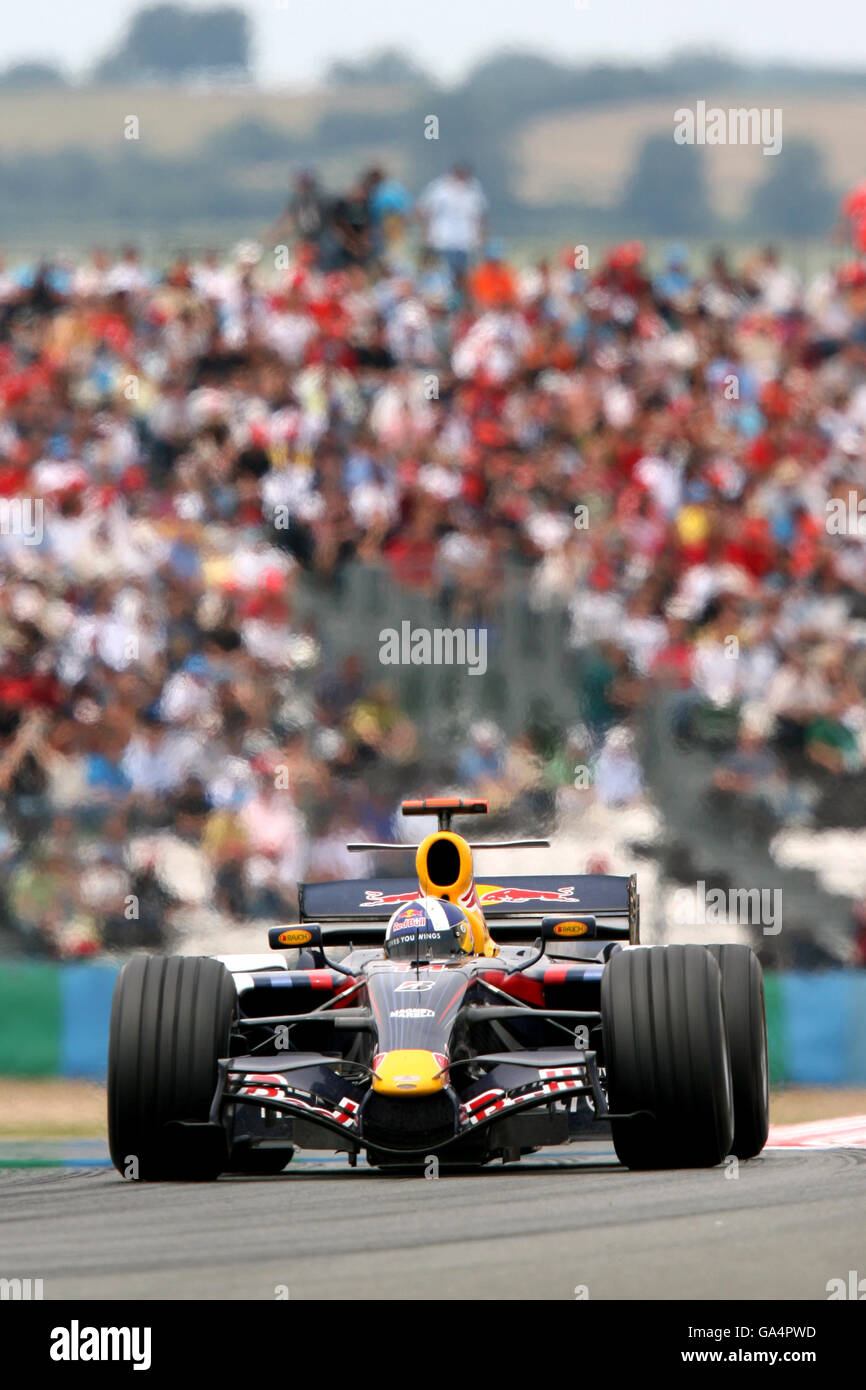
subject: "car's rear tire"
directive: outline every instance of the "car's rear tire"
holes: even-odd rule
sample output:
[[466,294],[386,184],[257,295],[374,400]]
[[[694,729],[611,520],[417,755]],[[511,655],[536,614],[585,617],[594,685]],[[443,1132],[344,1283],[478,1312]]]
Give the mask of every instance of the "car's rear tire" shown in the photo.
[[739,1158],[748,1159],[757,1155],[766,1144],[769,1128],[769,1074],[767,1033],[763,973],[756,955],[747,945],[723,944],[706,947],[717,962],[721,972],[731,1070],[734,1108],[734,1133],[731,1152]]
[[612,1135],[618,1158],[630,1169],[715,1166],[729,1153],[733,1134],[733,1100],[720,971],[715,960],[701,945],[640,946],[614,954],[604,970],[601,993],[603,1047],[610,1111],[621,1116],[646,1111],[635,1118],[611,1120]]
[[108,1128],[111,1159],[123,1175],[146,1180],[212,1180],[226,1167],[228,1157],[225,1133],[206,1124],[217,1082],[217,1059],[229,1055],[233,1020],[238,1009],[233,979],[222,963],[207,957],[163,957],[139,955],[127,962],[116,981],[111,1014],[108,1066]]

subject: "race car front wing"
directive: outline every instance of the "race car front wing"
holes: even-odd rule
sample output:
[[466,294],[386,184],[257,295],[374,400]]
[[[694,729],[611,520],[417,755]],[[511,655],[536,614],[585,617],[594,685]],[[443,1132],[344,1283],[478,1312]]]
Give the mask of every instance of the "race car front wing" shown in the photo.
[[[344,1151],[354,1156],[364,1147],[374,1145],[378,1152],[399,1154],[412,1146],[398,1129],[390,1142],[378,1116],[373,1139],[373,1106],[379,1103],[366,1085],[371,1070],[360,1063],[325,1054],[280,1054],[222,1060],[209,1123],[227,1129],[232,1143],[260,1147],[292,1147]],[[544,1049],[482,1054],[448,1065],[443,1074],[443,1090],[435,1094],[450,1099],[453,1122],[417,1140],[425,1153],[441,1150],[487,1131],[491,1147],[507,1149],[572,1142],[598,1130],[609,1117],[595,1052],[576,1049]],[[420,1102],[398,1099],[393,1114],[398,1118]],[[533,1124],[519,1118],[538,1111]],[[470,1080],[460,1076],[471,1068],[477,1074]]]

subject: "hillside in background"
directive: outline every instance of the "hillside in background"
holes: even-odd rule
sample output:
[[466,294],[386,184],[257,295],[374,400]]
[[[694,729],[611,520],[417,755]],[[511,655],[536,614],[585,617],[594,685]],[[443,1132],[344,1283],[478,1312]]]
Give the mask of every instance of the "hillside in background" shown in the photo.
[[[206,81],[117,81],[115,59],[108,79],[77,86],[24,73],[0,82],[0,236],[6,246],[37,252],[125,238],[151,245],[184,241],[191,247],[260,234],[283,207],[292,170],[314,165],[327,186],[338,189],[362,166],[378,161],[415,192],[460,156],[470,157],[489,194],[494,232],[514,243],[530,243],[545,235],[644,236],[688,239],[782,237],[789,241],[827,236],[841,191],[866,173],[860,135],[866,115],[866,73],[746,67],[724,58],[682,55],[654,68],[597,65],[579,69],[527,54],[505,53],[477,65],[458,86],[443,88],[398,55],[382,55],[361,65],[335,64],[327,83],[309,92],[260,91],[246,75],[213,75]],[[673,111],[701,99],[712,105],[782,108],[784,147],[775,159],[754,146],[682,147],[673,143]],[[432,114],[439,120],[439,140],[425,139],[425,120]],[[125,138],[135,116],[138,139]]]

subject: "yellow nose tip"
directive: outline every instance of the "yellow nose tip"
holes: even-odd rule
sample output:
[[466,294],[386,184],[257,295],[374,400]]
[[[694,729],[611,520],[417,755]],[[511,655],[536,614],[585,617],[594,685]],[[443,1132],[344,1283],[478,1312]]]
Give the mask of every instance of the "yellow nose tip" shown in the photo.
[[411,1095],[429,1094],[443,1089],[443,1059],[435,1056],[432,1052],[419,1049],[398,1049],[386,1053],[377,1059],[372,1085],[374,1091],[392,1095],[400,1094]]

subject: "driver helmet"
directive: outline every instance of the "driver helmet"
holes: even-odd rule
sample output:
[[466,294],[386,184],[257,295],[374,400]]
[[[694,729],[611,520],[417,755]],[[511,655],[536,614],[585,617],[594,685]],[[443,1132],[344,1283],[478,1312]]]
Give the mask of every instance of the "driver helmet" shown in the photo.
[[470,924],[462,910],[454,904],[435,897],[420,897],[396,910],[388,923],[384,947],[386,956],[392,960],[445,960],[473,954],[474,948],[473,936]]

